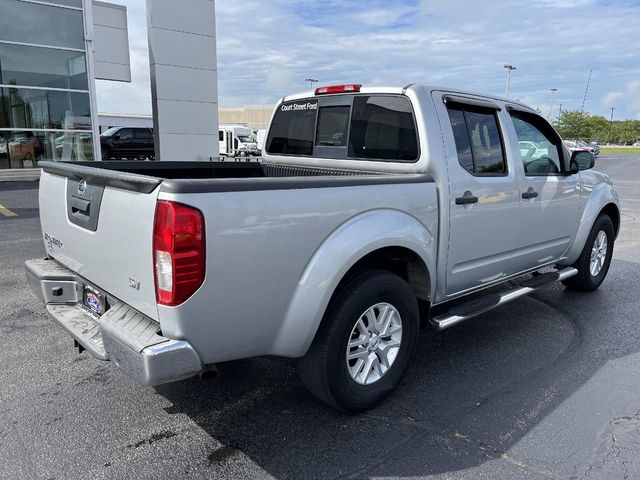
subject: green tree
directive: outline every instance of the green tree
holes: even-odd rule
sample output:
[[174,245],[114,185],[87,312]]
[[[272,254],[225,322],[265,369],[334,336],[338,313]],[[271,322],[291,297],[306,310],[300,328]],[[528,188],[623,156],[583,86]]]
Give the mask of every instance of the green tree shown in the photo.
[[588,113],[577,111],[563,110],[554,127],[563,138],[568,139],[581,138],[582,134],[584,134],[586,130],[586,122],[589,117]]
[[609,134],[609,121],[605,117],[601,116],[589,116],[586,122],[587,126],[588,135],[583,135],[584,139],[590,141],[606,141]]

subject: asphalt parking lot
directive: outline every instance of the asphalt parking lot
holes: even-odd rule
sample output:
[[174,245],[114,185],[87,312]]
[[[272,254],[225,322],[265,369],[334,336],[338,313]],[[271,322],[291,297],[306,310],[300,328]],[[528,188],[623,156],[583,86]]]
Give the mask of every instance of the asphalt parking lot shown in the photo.
[[417,358],[396,394],[381,406],[363,415],[345,416],[321,404],[308,394],[296,376],[294,362],[275,358],[258,358],[219,365],[220,377],[214,381],[193,379],[153,388],[136,384],[111,365],[74,352],[72,340],[49,319],[24,280],[23,261],[46,254],[40,236],[37,202],[37,183],[0,183],[0,307],[0,478],[137,478],[270,478],[285,479],[324,478],[597,479],[640,478],[640,297],[640,155],[602,156],[596,166],[613,177],[623,206],[622,226],[608,278],[599,290],[588,295],[568,291],[558,284],[439,334],[427,330],[421,337]]

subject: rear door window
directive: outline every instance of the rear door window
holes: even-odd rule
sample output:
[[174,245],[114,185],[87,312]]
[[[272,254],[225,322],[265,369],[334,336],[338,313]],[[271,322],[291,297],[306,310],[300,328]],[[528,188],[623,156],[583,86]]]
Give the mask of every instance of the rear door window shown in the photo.
[[349,157],[365,159],[375,159],[391,161],[416,161],[419,153],[415,121],[410,102],[406,97],[386,95],[360,96],[354,97],[349,146]]
[[449,104],[447,107],[455,141],[459,164],[471,174],[479,176],[486,175],[503,175],[507,173],[507,168],[499,125],[497,119],[497,110],[469,105]]
[[135,129],[133,130],[134,136],[134,138],[139,139],[149,140],[153,138],[153,137],[150,130],[142,128],[143,129]]
[[283,103],[279,106],[272,123],[266,149],[269,154],[276,154],[307,156],[312,155],[315,136],[318,102],[317,98]]

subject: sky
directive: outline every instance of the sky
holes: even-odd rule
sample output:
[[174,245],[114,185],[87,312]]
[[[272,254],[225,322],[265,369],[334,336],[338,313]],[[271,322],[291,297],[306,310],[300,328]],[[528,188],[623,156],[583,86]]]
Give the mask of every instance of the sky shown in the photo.
[[[557,117],[559,109],[580,110],[584,99],[584,111],[609,118],[613,106],[615,119],[640,119],[640,0],[278,0],[216,0],[216,21],[219,106],[235,107],[251,104],[273,104],[282,96],[307,90],[306,77],[318,79],[320,84],[359,83],[366,85],[402,85],[417,83],[462,88],[489,94],[505,95],[507,74],[503,64],[516,65],[511,78],[510,95],[550,115],[551,88],[557,88],[552,115]],[[151,106],[145,4],[145,0],[110,0],[128,6],[132,83],[97,81],[98,111],[114,113],[151,113]],[[591,79],[585,96],[590,71]]]

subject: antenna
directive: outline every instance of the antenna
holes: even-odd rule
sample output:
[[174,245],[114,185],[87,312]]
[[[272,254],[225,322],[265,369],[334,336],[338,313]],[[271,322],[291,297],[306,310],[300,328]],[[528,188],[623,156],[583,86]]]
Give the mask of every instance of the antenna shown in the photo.
[[[590,70],[585,90],[581,107],[581,112],[583,115],[584,111],[584,108],[590,83],[591,76],[592,74],[592,70]],[[581,129],[583,121],[583,116],[582,114],[578,124],[576,128],[576,140],[580,138]]]
[[584,107],[587,96],[588,91],[592,74],[592,70],[590,70],[587,83],[586,86],[583,99],[581,108],[581,112],[584,112]]

